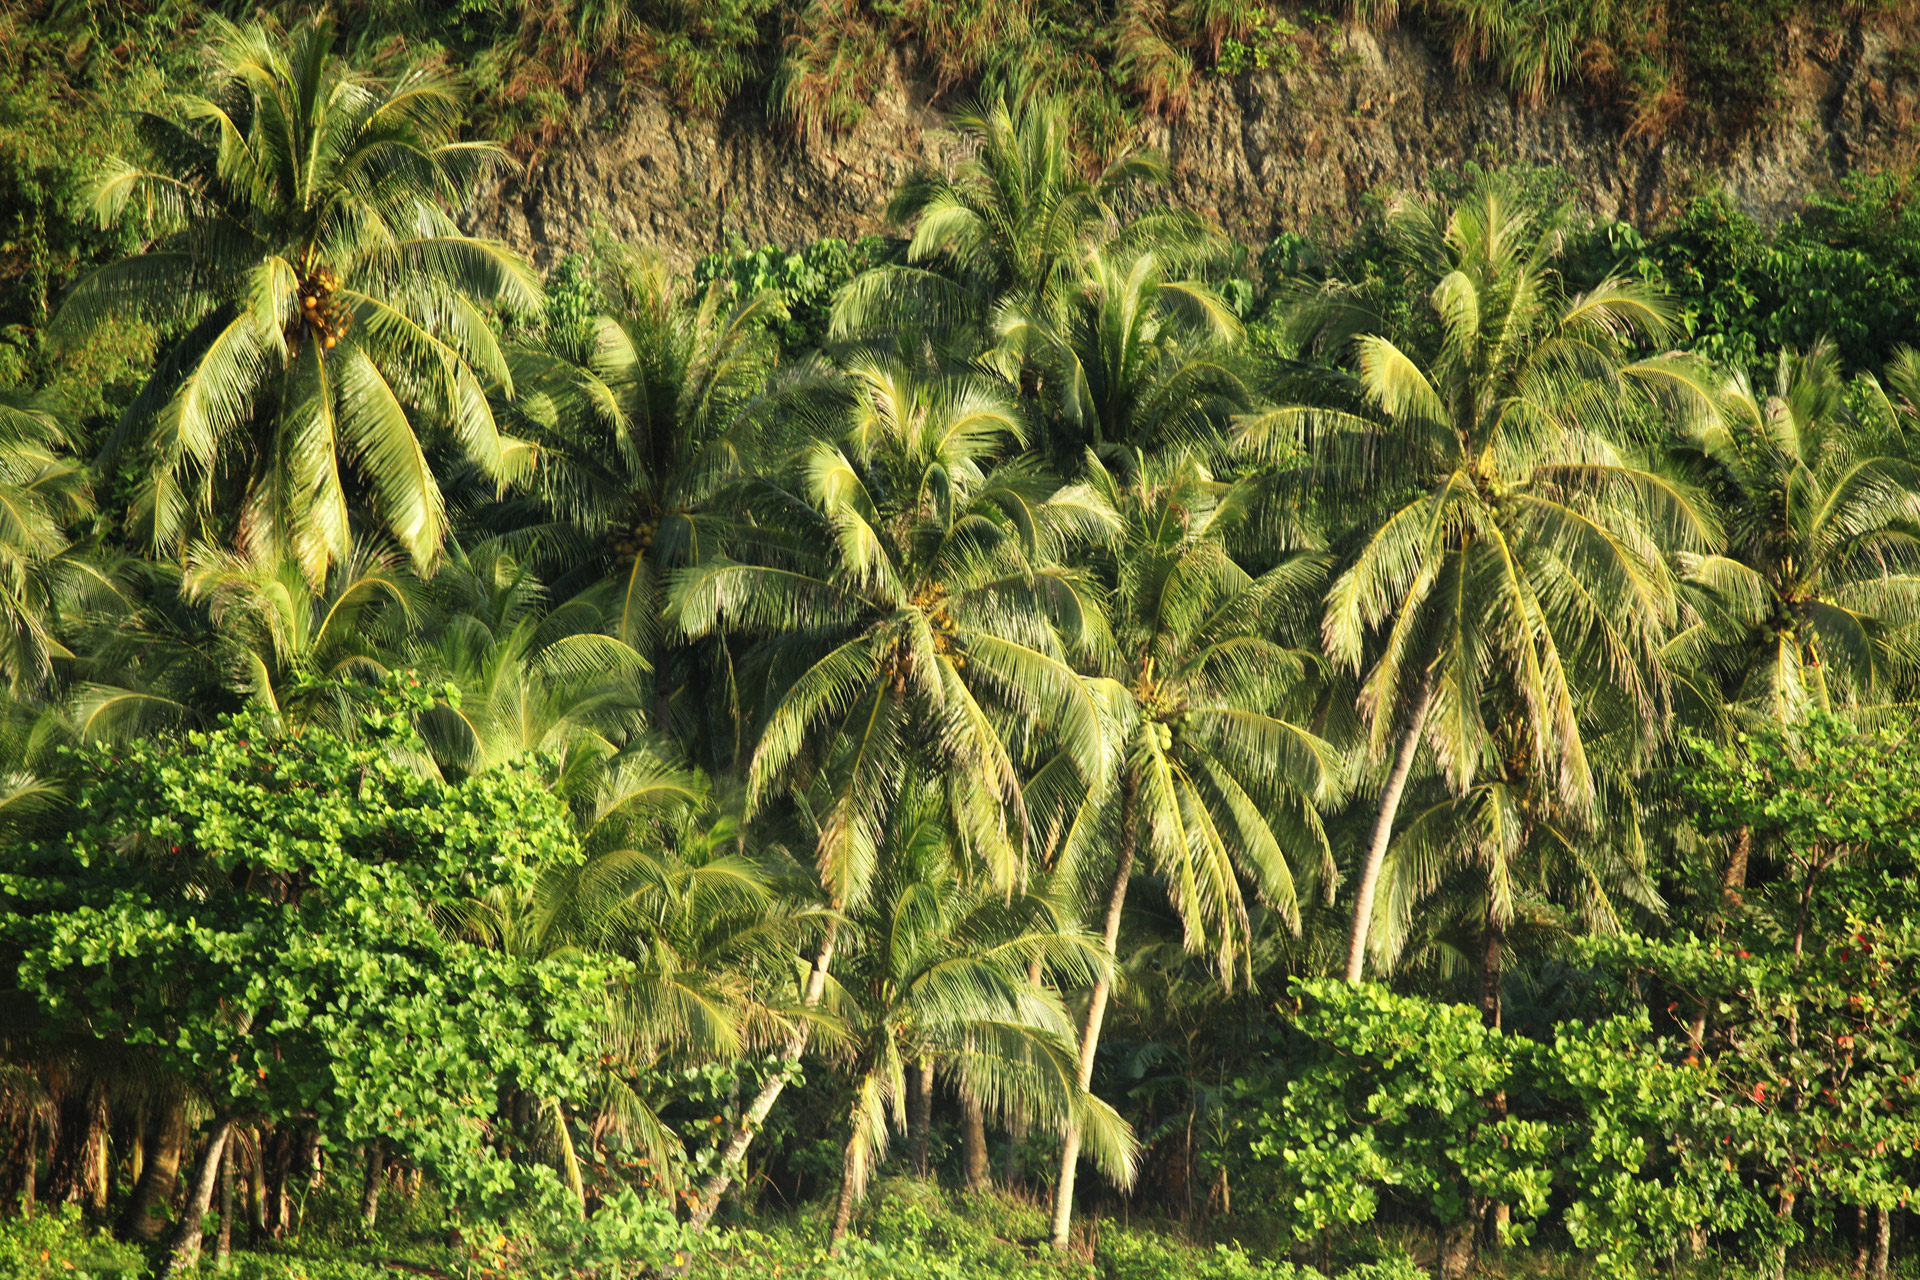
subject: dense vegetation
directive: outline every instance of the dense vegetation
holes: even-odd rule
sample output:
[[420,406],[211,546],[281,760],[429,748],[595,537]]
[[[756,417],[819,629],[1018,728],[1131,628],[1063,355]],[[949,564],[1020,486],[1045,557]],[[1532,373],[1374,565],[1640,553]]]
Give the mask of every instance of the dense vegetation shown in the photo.
[[606,242],[541,274],[455,217],[506,153],[473,137],[464,86],[405,48],[357,49],[328,21],[245,28],[205,16],[206,78],[107,130],[108,161],[55,134],[12,171],[25,228],[0,432],[0,1269],[29,1277],[224,1268],[246,1277],[360,1280],[399,1268],[468,1276],[1401,1277],[1432,1271],[1893,1269],[1920,1174],[1920,865],[1920,457],[1920,236],[1902,178],[1861,180],[1772,232],[1705,197],[1655,233],[1581,220],[1556,174],[1464,172],[1441,191],[1380,199],[1347,242],[1241,248],[1163,198],[1156,156],[1088,148],[1060,97],[996,91],[957,118],[972,156],[895,194],[892,237],[716,255],[686,279],[645,246]]

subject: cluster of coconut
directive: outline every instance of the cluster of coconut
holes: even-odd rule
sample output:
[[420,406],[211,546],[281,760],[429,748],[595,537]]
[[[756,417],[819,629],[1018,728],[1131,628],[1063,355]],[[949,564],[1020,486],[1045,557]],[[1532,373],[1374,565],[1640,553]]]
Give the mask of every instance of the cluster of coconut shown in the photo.
[[335,302],[334,297],[341,283],[337,275],[324,267],[300,281],[299,294],[303,326],[311,332],[326,350],[334,348],[339,337],[346,333],[351,323],[351,314],[346,308]]

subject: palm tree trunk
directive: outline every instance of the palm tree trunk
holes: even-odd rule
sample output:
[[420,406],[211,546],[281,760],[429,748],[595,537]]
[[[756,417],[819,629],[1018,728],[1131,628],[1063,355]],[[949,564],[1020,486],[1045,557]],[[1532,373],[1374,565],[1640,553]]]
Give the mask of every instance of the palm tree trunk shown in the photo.
[[385,1169],[385,1154],[383,1144],[379,1139],[375,1139],[367,1144],[361,1202],[362,1224],[371,1231],[377,1222],[381,1184]]
[[1402,732],[1396,743],[1394,760],[1383,792],[1357,889],[1345,978],[1352,985],[1363,980],[1366,950],[1378,881],[1399,807],[1423,736],[1424,722],[1430,706],[1436,677],[1430,666],[1423,674],[1409,706]]
[[36,1205],[38,1150],[40,1139],[39,1115],[37,1107],[30,1103],[25,1110],[18,1137],[9,1155],[5,1184],[0,1184],[0,1207],[17,1195],[21,1208],[21,1216],[27,1220],[33,1217]]
[[[761,1088],[723,1151],[716,1171],[703,1183],[689,1221],[693,1233],[703,1231],[731,1183],[733,1172],[745,1154],[755,1132],[764,1122],[784,1087],[787,1075],[784,1070],[775,1073]],[[808,1011],[818,1006],[836,946],[838,922],[829,922],[803,995],[803,1005]],[[808,1042],[809,1026],[804,1020],[796,1028],[783,1051],[782,1066],[789,1067],[800,1058]]]
[[197,1264],[202,1248],[204,1217],[210,1207],[218,1174],[233,1126],[232,1118],[223,1114],[216,1117],[204,1151],[198,1162],[166,1266],[162,1273],[162,1280],[169,1280],[190,1270]]
[[[1110,970],[1096,981],[1090,996],[1079,1052],[1077,1082],[1082,1094],[1090,1089],[1104,1015],[1112,984],[1111,966],[1116,963],[1120,925],[1137,851],[1138,780],[1129,769],[1123,788],[1120,816],[1119,851],[1104,924],[1103,942]],[[1050,1243],[1056,1251],[1068,1247],[1077,1164],[1083,1135],[1078,1125],[1070,1122],[1064,1135],[1061,1162],[1054,1195]]]
[[860,1122],[859,1105],[856,1101],[850,1134],[843,1158],[843,1173],[829,1245],[829,1255],[838,1256],[841,1251],[844,1239],[849,1230],[855,1198],[855,1188]]
[[105,1082],[94,1080],[83,1089],[70,1093],[60,1104],[58,1136],[49,1172],[48,1201],[55,1203],[90,1203],[96,1199],[99,1174],[109,1120]]
[[989,1167],[984,1110],[978,1102],[968,1099],[962,1099],[963,1125],[963,1169],[965,1184],[969,1190],[979,1191],[987,1188]]
[[[1735,830],[1727,863],[1723,871],[1721,886],[1722,902],[1720,915],[1711,922],[1713,936],[1719,936],[1726,916],[1741,908],[1748,874],[1752,841],[1752,832],[1750,826],[1742,825]],[[1703,999],[1696,1006],[1689,1029],[1689,1039],[1695,1052],[1703,1052],[1707,1017],[1707,1002]]]
[[1497,918],[1489,890],[1483,945],[1482,988],[1479,1002],[1485,1027],[1497,1031],[1501,1029],[1503,1009],[1502,995],[1504,946],[1506,931],[1505,923]]
[[262,1160],[266,1182],[266,1226],[269,1237],[276,1240],[284,1238],[290,1225],[287,1212],[289,1203],[286,1187],[292,1156],[292,1135],[282,1126],[274,1125]]
[[1752,844],[1752,832],[1749,826],[1742,825],[1734,831],[1733,845],[1722,879],[1723,908],[1728,911],[1736,910],[1743,905],[1743,895],[1746,884]]
[[230,1262],[232,1229],[235,1201],[234,1139],[231,1135],[221,1160],[220,1169],[218,1230],[215,1251],[215,1268],[220,1271],[228,1270]]
[[[1507,928],[1497,913],[1490,881],[1486,906],[1483,946],[1482,981],[1480,1004],[1484,1025],[1497,1032],[1503,1027],[1503,1002],[1504,946]],[[1489,1241],[1496,1246],[1503,1243],[1510,1223],[1511,1207],[1502,1201],[1491,1204],[1487,1226]],[[1503,1087],[1488,1097],[1486,1103],[1490,1122],[1497,1124],[1507,1118],[1509,1101]]]
[[934,1083],[934,1067],[931,1055],[923,1055],[917,1070],[913,1103],[912,1127],[914,1132],[913,1165],[916,1177],[924,1180],[930,1176],[930,1133]]
[[247,1153],[247,1209],[249,1217],[249,1239],[256,1248],[264,1241],[266,1233],[266,1186],[264,1160],[266,1145],[266,1130],[263,1125],[253,1128],[251,1149]]
[[1439,1280],[1464,1280],[1473,1267],[1475,1224],[1470,1216],[1465,1222],[1442,1227],[1439,1254]]
[[151,1241],[159,1235],[162,1224],[152,1216],[153,1210],[171,1199],[186,1137],[184,1099],[171,1095],[164,1098],[152,1121],[146,1145],[148,1154],[119,1224],[120,1235],[138,1241]]

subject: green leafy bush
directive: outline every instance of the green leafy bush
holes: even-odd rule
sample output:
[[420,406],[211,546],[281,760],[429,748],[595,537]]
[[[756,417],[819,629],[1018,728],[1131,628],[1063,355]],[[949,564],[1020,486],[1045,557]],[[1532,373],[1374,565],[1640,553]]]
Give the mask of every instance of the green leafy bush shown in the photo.
[[147,1273],[145,1257],[137,1248],[115,1242],[107,1232],[85,1226],[79,1206],[69,1205],[25,1219],[0,1215],[0,1275],[12,1280],[138,1280]]
[[141,740],[122,750],[76,752],[72,825],[58,837],[6,848],[0,866],[0,957],[45,1033],[81,1036],[186,1080],[220,1113],[316,1120],[338,1144],[385,1140],[466,1193],[500,1185],[506,1174],[478,1137],[504,1086],[556,1097],[572,1092],[600,1010],[595,988],[608,973],[602,962],[518,956],[449,932],[441,922],[488,895],[524,900],[543,870],[580,857],[570,818],[533,769],[504,767],[448,785],[415,768],[426,752],[412,717],[434,701],[426,690],[399,678],[352,717],[353,736],[315,726],[285,729],[273,718],[247,713],[180,740]]

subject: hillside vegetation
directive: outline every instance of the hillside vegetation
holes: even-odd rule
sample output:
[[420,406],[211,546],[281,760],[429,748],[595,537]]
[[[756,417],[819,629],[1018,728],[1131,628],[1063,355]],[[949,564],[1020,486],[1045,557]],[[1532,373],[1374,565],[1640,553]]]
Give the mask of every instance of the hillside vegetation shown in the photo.
[[[994,79],[954,108],[960,158],[893,191],[885,235],[714,253],[683,274],[652,245],[602,238],[544,271],[465,221],[516,156],[484,136],[514,109],[508,74],[614,74],[594,48],[648,49],[627,73],[672,78],[723,46],[656,13],[465,8],[239,22],[200,9],[15,11],[33,55],[9,72],[14,278],[0,370],[0,1274],[284,1280],[805,1277],[809,1280],[1270,1280],[1911,1273],[1920,1150],[1920,234],[1910,173],[1859,176],[1769,229],[1707,191],[1652,229],[1592,219],[1563,173],[1464,165],[1428,191],[1376,193],[1340,240],[1234,245],[1208,217],[1169,202],[1166,161],[1103,129],[1072,82]],[[1242,30],[1182,8],[1181,56],[1248,57]],[[771,31],[734,42],[741,67],[793,90],[807,73],[770,66]],[[1436,6],[1413,16],[1467,41],[1469,14]]]

